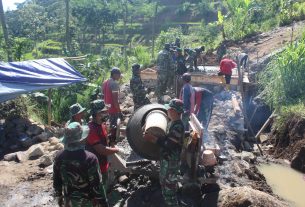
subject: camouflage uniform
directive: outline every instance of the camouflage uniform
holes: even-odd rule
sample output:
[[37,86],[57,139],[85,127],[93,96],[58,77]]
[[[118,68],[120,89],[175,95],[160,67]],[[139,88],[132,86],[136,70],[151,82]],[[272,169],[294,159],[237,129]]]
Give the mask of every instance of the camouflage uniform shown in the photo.
[[84,126],[82,126],[76,122],[72,122],[65,130],[65,135],[63,141],[65,146],[65,150],[59,152],[54,160],[53,173],[53,185],[56,195],[60,197],[64,197],[64,206],[82,207],[101,206],[108,206],[106,197],[106,193],[102,185],[102,178],[97,157],[93,154],[83,149],[84,147],[80,142],[87,137],[88,133],[84,133]]
[[192,72],[193,70],[194,64],[194,60],[196,57],[196,53],[195,51],[191,49],[188,49],[186,50],[188,55],[187,63],[189,63],[189,71]]
[[[167,129],[166,137],[163,139],[159,138],[157,142],[161,149],[160,150],[161,155],[160,158],[160,173],[159,175],[162,192],[165,202],[168,206],[175,207],[179,206],[177,196],[176,194],[178,186],[177,184],[178,180],[178,176],[180,167],[180,157],[184,135],[184,128],[183,124],[181,120],[177,120],[169,122]],[[173,105],[172,101],[178,99],[173,99],[168,106],[175,109],[172,105]],[[183,109],[182,107],[177,112],[182,114]],[[182,103],[180,104],[183,105],[182,100],[178,100]]]
[[169,49],[164,49],[158,53],[157,62],[157,67],[158,73],[157,82],[156,95],[158,99],[158,102],[162,102],[162,97],[164,94],[168,85],[169,78],[172,78],[168,75],[170,75],[170,71],[172,68],[172,57],[169,51]]
[[[185,57],[180,53],[181,54],[178,54],[177,58],[176,75],[176,97],[179,97],[180,91],[183,85],[183,83],[182,78],[181,80],[183,74],[187,72],[187,69],[185,63]],[[181,53],[181,50],[182,49],[177,49],[177,51],[179,50]]]
[[141,77],[137,74],[133,74],[133,75],[130,81],[130,88],[133,95],[134,108],[135,110],[140,107],[147,104],[150,104],[150,102],[148,98],[146,97],[146,93],[145,88],[142,82]]

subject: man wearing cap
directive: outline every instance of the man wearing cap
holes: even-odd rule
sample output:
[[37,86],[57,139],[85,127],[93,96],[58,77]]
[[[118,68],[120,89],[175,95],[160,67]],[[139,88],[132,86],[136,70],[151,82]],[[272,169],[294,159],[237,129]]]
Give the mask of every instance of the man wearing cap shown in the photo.
[[158,53],[157,62],[157,74],[158,74],[157,78],[157,82],[156,95],[159,103],[163,102],[163,96],[166,91],[168,84],[170,76],[170,71],[173,70],[172,61],[172,57],[170,53],[170,45],[171,44],[167,43],[164,45],[164,49]]
[[70,112],[71,118],[66,124],[66,126],[70,124],[69,123],[73,122],[77,122],[81,124],[84,124],[84,119],[83,121],[84,114],[84,110],[85,112],[86,108],[84,108],[78,103],[71,105],[70,108]]
[[119,95],[120,89],[118,81],[121,79],[121,72],[119,68],[115,67],[111,69],[111,75],[109,79],[105,81],[104,82],[102,86],[102,92],[103,90],[105,104],[110,105],[109,109],[108,110],[110,123],[111,127],[116,126],[117,120],[121,115],[121,111],[119,103]]
[[184,137],[184,127],[180,117],[183,112],[183,102],[178,99],[172,99],[169,104],[165,105],[170,122],[168,124],[165,137],[156,137],[153,135],[144,132],[144,139],[151,142],[156,143],[160,148],[160,172],[159,177],[163,196],[167,206],[178,207],[178,201],[176,193],[178,188],[177,184],[180,165],[180,156],[182,148]]
[[102,178],[97,157],[92,153],[84,150],[84,144],[89,132],[88,126],[83,126],[77,122],[71,122],[65,129],[63,140],[64,146],[64,150],[59,152],[54,159],[53,172],[53,185],[58,201],[59,206],[71,206],[75,207],[92,206],[102,206],[108,207],[105,191],[102,184]]
[[140,65],[138,64],[133,64],[132,67],[132,77],[130,81],[130,88],[133,95],[134,109],[135,110],[142,106],[150,103],[149,99],[146,97],[146,93],[145,88],[141,79],[140,74]]
[[183,86],[180,92],[180,98],[183,102],[184,103],[183,108],[184,112],[182,116],[182,120],[184,124],[185,129],[188,130],[189,128],[189,123],[188,125],[190,114],[194,112],[195,98],[195,93],[193,88],[191,84],[190,83],[191,79],[191,75],[188,73],[184,73],[182,76]]
[[91,103],[91,108],[90,112],[92,116],[92,121],[88,123],[89,129],[89,134],[87,140],[87,144],[86,146],[88,150],[96,155],[99,161],[101,173],[102,173],[103,181],[104,188],[106,189],[108,176],[108,171],[109,165],[107,157],[109,155],[119,152],[120,149],[119,149],[115,147],[109,147],[109,142],[107,139],[106,121],[108,117],[107,109],[103,101],[101,100],[96,100],[92,102]]

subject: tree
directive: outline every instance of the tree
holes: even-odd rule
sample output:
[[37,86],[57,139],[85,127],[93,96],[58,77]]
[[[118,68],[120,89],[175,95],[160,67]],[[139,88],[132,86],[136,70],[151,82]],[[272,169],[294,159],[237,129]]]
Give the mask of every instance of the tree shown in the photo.
[[5,18],[3,7],[2,0],[0,0],[0,16],[2,28],[6,46],[7,56],[8,61],[11,62],[12,60],[11,52],[10,47],[9,39],[7,29]]
[[70,15],[69,11],[70,7],[69,2],[70,4],[70,0],[65,0],[65,14],[66,22],[65,26],[66,32],[65,41],[66,39],[66,44],[68,52],[72,51],[71,50],[71,43],[70,28],[69,24],[70,22]]

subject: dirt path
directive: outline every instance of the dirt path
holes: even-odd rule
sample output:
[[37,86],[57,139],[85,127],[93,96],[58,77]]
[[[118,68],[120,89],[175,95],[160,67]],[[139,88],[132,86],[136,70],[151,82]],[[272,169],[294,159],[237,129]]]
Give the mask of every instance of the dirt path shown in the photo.
[[26,207],[55,206],[54,200],[52,196],[52,184],[51,177],[52,175],[50,170],[51,168],[42,169],[38,167],[38,160],[29,160],[22,163],[0,161],[0,166],[0,203],[2,207],[19,207],[21,204]]
[[[283,47],[291,42],[292,26],[286,26],[284,27],[280,27],[268,32],[262,33],[258,35],[243,41],[238,45],[234,45],[234,47],[230,47],[229,49],[233,49],[238,48],[245,52],[249,55],[249,60],[251,63],[255,63],[260,59],[265,56],[279,49],[283,48]],[[300,21],[302,22],[298,22],[293,25],[294,32],[293,33],[293,40],[295,40],[300,37],[305,26],[305,21]]]

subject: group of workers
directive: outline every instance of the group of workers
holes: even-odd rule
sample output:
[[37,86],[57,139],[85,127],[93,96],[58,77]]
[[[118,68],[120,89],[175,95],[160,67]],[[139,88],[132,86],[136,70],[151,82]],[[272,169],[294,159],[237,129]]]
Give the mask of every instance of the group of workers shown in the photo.
[[[186,72],[198,71],[197,60],[200,56],[201,53],[205,50],[204,46],[199,47],[194,49],[186,48],[183,51],[180,47],[180,40],[181,39],[177,38],[174,44],[165,43],[163,49],[158,53],[157,62],[157,69],[158,79],[156,93],[157,98],[159,103],[163,102],[162,98],[165,93],[167,89],[171,89],[176,88],[176,94],[178,95],[182,84],[181,80],[181,76]],[[189,67],[186,66],[189,65]]]
[[[122,117],[119,101],[119,94],[120,90],[119,83],[122,74],[119,68],[113,67],[110,73],[110,78],[102,84],[103,99],[94,100],[90,104],[90,111],[91,119],[87,126],[83,120],[86,109],[77,103],[70,107],[71,118],[66,125],[62,141],[64,145],[64,150],[59,152],[56,156],[54,162],[53,186],[60,206],[109,206],[106,193],[107,189],[107,181],[109,165],[107,156],[120,152],[120,148],[116,146],[110,130],[106,123],[109,123],[110,129],[116,125],[118,118]],[[176,39],[175,43],[177,46],[175,59],[176,75],[182,83],[181,89],[175,98],[165,105],[168,117],[170,121],[168,125],[165,137],[156,137],[143,131],[143,138],[148,141],[157,144],[160,148],[160,182],[163,196],[165,201],[168,206],[179,206],[176,194],[177,188],[177,180],[179,175],[181,152],[184,141],[185,131],[189,130],[188,122],[191,114],[193,112],[206,130],[211,116],[213,105],[213,93],[205,88],[191,86],[191,76],[185,64],[185,58],[180,47],[180,41]],[[169,74],[173,63],[173,57],[170,52],[170,44],[165,44],[164,50],[159,53],[157,62],[158,70],[158,81],[156,92],[159,104],[164,102],[160,97],[165,91],[169,80],[175,78]],[[141,65],[137,64],[132,64],[132,77],[130,81],[130,88],[133,94],[134,108],[136,109],[151,102],[146,98],[147,93],[140,76]],[[236,66],[233,60],[224,58],[220,64],[221,75],[225,75],[226,81],[229,85],[232,68]],[[205,49],[202,46],[198,51],[198,55]],[[195,68],[197,67],[194,61]]]

